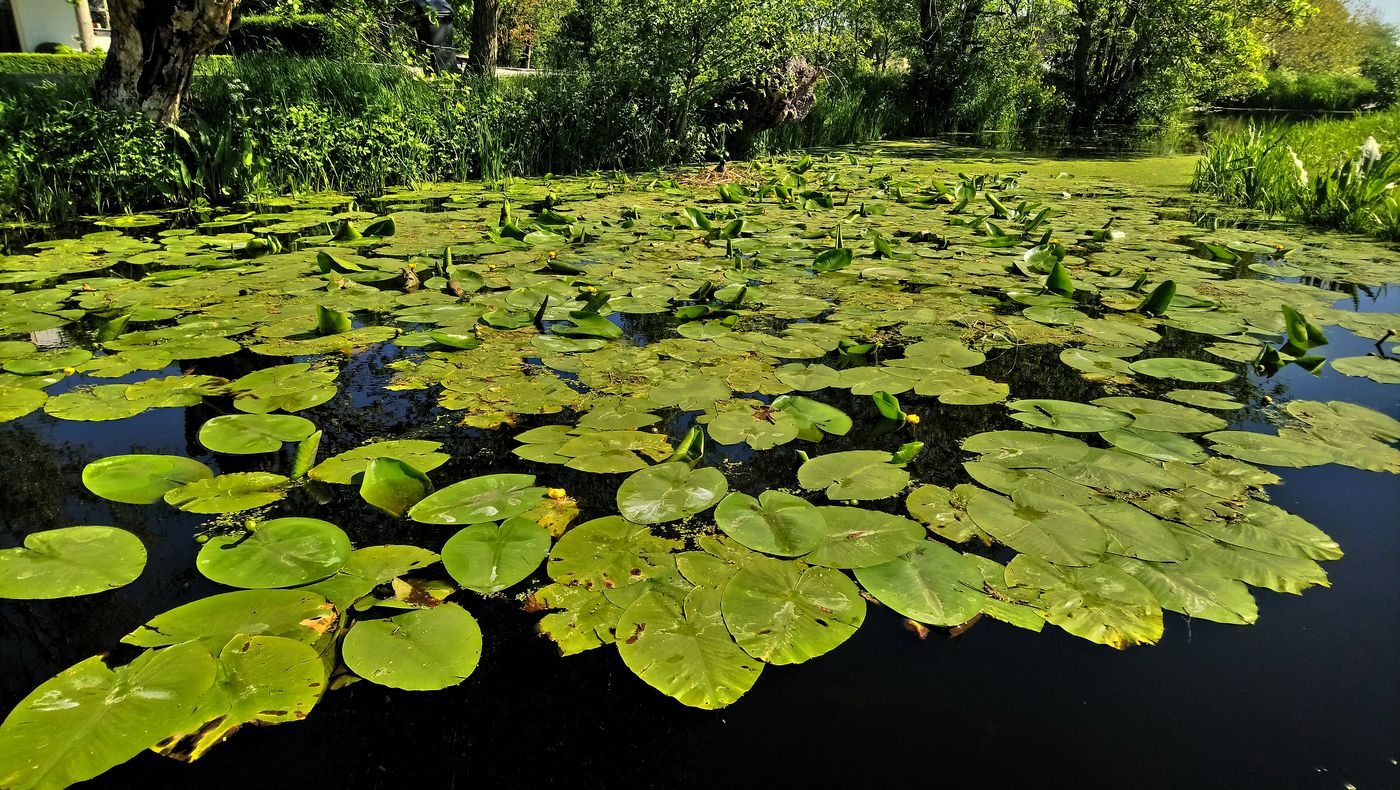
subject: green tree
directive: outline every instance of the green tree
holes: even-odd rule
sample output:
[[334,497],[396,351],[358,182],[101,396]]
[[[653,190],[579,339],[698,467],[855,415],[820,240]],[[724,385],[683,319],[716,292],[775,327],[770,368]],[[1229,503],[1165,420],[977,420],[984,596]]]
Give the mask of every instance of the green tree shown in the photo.
[[1052,65],[1056,82],[1073,104],[1072,126],[1083,127],[1104,121],[1131,121],[1168,116],[1208,91],[1221,96],[1239,95],[1261,85],[1261,70],[1266,50],[1260,30],[1292,24],[1312,10],[1304,0],[1070,0],[1070,44],[1059,52]]
[[1374,15],[1370,8],[1351,0],[1310,0],[1316,11],[1299,23],[1265,34],[1265,40],[1271,51],[1269,58],[1271,67],[1303,72],[1357,72],[1366,52],[1368,26],[1374,22]]

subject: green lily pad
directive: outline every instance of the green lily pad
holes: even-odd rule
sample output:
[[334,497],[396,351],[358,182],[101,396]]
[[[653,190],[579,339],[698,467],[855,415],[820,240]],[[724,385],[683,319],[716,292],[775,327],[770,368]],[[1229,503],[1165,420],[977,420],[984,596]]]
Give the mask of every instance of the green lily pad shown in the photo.
[[1046,620],[1081,638],[1120,649],[1131,645],[1155,643],[1162,636],[1163,628],[1161,609],[1152,591],[1132,576],[1112,565],[1100,563],[1087,567],[1058,567],[1048,562],[1023,554],[1012,559],[1006,570],[1006,579],[1014,594],[1034,596],[1035,604],[1042,609]]
[[122,642],[140,647],[164,647],[197,639],[210,654],[216,651],[237,635],[267,635],[283,637],[314,644],[336,624],[338,614],[334,606],[319,594],[298,590],[261,589],[236,591],[203,598],[162,613],[123,637]]
[[313,518],[291,517],[261,522],[251,526],[251,533],[237,533],[213,538],[201,548],[196,563],[200,572],[211,580],[234,587],[255,588],[287,587],[305,584],[329,577],[348,561],[352,550],[348,537],[338,526]]
[[835,453],[811,458],[798,469],[798,479],[801,486],[809,490],[825,490],[831,500],[870,500],[881,499],[896,495],[908,485],[910,478],[906,470],[890,463],[892,456],[886,452],[861,450]]
[[571,529],[556,543],[549,556],[548,573],[553,580],[566,584],[577,584],[589,589],[613,589],[661,576],[673,569],[675,564],[672,552],[683,547],[681,542],[657,536],[647,527],[614,516],[591,520]]
[[725,625],[741,648],[751,656],[770,664],[791,664],[800,663],[830,651],[850,637],[864,621],[866,606],[858,588],[843,572],[826,568],[804,566],[796,562],[757,557],[747,563],[733,575],[723,589],[721,601]]
[[1212,451],[1242,460],[1269,466],[1300,467],[1321,465],[1332,462],[1335,456],[1326,446],[1319,443],[1299,441],[1278,436],[1244,431],[1219,431],[1205,435],[1212,443]]
[[201,479],[166,491],[163,497],[165,502],[186,512],[209,514],[232,513],[261,507],[285,498],[290,480],[284,476],[265,472],[247,472],[226,474],[206,479]]
[[815,549],[802,559],[811,564],[837,568],[861,568],[886,562],[913,550],[924,540],[925,530],[921,525],[906,518],[877,511],[845,506],[829,506],[817,508],[827,524],[826,539]]
[[393,458],[402,461],[422,473],[431,472],[451,458],[447,454],[436,452],[441,449],[442,443],[424,440],[393,440],[368,444],[326,459],[311,469],[309,475],[312,479],[328,483],[350,485],[356,476],[363,473],[373,458]]
[[983,609],[982,576],[976,565],[959,552],[940,543],[925,541],[918,549],[886,563],[857,569],[855,573],[861,585],[881,602],[902,615],[918,622],[939,626],[955,626],[972,620]]
[[362,678],[381,685],[406,690],[438,690],[459,684],[473,673],[480,659],[482,647],[482,635],[476,620],[465,610],[455,604],[445,603],[433,608],[413,610],[387,619],[358,621],[346,634],[342,648],[342,657],[347,667]]
[[51,599],[93,594],[124,586],[139,577],[146,564],[146,550],[139,538],[124,530],[102,526],[78,526],[33,533],[25,535],[23,547],[0,550],[0,598],[25,599]]
[[132,504],[151,504],[160,500],[171,490],[201,480],[212,478],[213,474],[209,467],[197,461],[179,456],[139,455],[111,456],[94,461],[85,466],[82,473],[83,485],[93,493],[108,500]]
[[327,666],[316,650],[307,644],[283,637],[237,635],[219,652],[219,679],[201,703],[194,722],[172,735],[156,749],[163,754],[190,761],[197,760],[239,728],[248,724],[270,725],[303,720],[320,699],[327,685]]
[[641,596],[625,610],[617,625],[617,644],[622,661],[647,684],[688,706],[711,710],[732,704],[753,686],[762,670],[762,663],[745,653],[731,636],[722,617],[719,592],[697,587],[682,604],[664,595],[649,592]]
[[1092,433],[1126,427],[1134,421],[1131,414],[1114,409],[1062,400],[1031,399],[1012,401],[1006,405],[1014,412],[1010,416],[1018,421],[1034,426],[1063,432]]
[[968,495],[968,515],[979,528],[1000,542],[1022,553],[1064,566],[1086,566],[1097,562],[1107,549],[1107,535],[1098,522],[1081,508],[1066,501],[1043,495],[1035,495],[1019,491],[1009,499],[980,489],[974,489]]
[[784,557],[799,556],[812,551],[825,540],[827,533],[825,521],[816,507],[799,497],[779,491],[764,491],[758,498],[737,492],[729,494],[716,508],[714,516],[717,525],[729,536],[750,549]]
[[205,423],[200,429],[198,436],[200,444],[213,451],[228,454],[254,454],[276,452],[282,449],[284,443],[300,441],[313,433],[317,429],[311,421],[294,415],[240,414],[214,417]]
[[720,501],[728,491],[728,485],[723,474],[717,469],[707,467],[693,468],[682,462],[670,462],[643,469],[628,477],[619,487],[616,498],[620,513],[631,522],[642,524],[654,524],[683,519],[707,509]]
[[1130,363],[1130,367],[1134,372],[1153,377],[1200,383],[1223,382],[1235,379],[1237,374],[1217,364],[1189,359],[1162,357],[1144,359]]
[[1400,384],[1400,360],[1375,356],[1337,358],[1330,360],[1332,368],[1345,375],[1356,377],[1365,377],[1382,384]]
[[550,550],[551,538],[547,530],[527,518],[517,517],[506,520],[499,525],[487,523],[473,525],[454,534],[442,548],[442,562],[453,579],[463,587],[484,594],[492,594],[508,588],[525,579],[543,563]]
[[0,727],[0,786],[17,790],[32,788],[62,788],[94,777],[156,745],[171,734],[181,731],[195,720],[195,710],[214,683],[217,669],[213,656],[197,643],[186,643],[165,650],[144,652],[127,665],[110,668],[101,655],[86,659],[39,686],[17,705]]
[[544,497],[547,489],[533,486],[535,479],[534,475],[498,474],[471,478],[446,487],[423,499],[409,510],[409,518],[420,523],[445,525],[458,524],[467,525],[492,521],[502,521],[524,513],[537,505]]

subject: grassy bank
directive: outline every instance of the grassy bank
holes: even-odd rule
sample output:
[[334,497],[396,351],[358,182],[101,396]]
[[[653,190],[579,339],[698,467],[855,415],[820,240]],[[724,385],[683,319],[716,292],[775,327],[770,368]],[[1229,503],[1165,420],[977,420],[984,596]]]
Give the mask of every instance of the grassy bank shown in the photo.
[[1227,202],[1318,225],[1371,234],[1384,239],[1400,241],[1400,153],[1400,107],[1388,111],[1341,120],[1321,120],[1290,124],[1254,125],[1211,138],[1192,181],[1192,191],[1213,195]]

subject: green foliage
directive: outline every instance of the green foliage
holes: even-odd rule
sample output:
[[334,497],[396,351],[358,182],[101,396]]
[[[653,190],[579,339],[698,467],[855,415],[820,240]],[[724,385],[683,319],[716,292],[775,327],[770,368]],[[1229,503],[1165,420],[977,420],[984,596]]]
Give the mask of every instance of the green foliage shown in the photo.
[[96,53],[88,54],[79,53],[57,54],[6,52],[0,54],[0,74],[71,75],[93,75],[100,69],[105,55]]
[[1400,144],[1400,108],[1351,120],[1306,122],[1292,125],[1255,126],[1214,136],[1204,153],[1192,184],[1193,191],[1215,195],[1225,201],[1320,225],[1370,233],[1386,239],[1400,239],[1400,191],[1395,185],[1400,178],[1400,158],[1395,151]]
[[1267,85],[1261,90],[1238,99],[1233,103],[1243,107],[1306,111],[1329,110],[1353,110],[1381,99],[1376,82],[1358,74],[1343,72],[1335,73],[1313,72],[1298,73],[1277,69],[1266,73]]

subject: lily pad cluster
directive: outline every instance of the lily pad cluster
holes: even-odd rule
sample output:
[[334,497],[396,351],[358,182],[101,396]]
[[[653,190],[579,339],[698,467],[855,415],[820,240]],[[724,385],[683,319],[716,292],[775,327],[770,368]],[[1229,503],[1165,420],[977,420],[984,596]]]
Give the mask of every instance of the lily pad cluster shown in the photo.
[[[899,613],[917,633],[961,634],[984,618],[1036,631],[1048,624],[1117,649],[1160,640],[1168,611],[1224,623],[1251,624],[1259,614],[1250,587],[1293,593],[1328,583],[1321,563],[1343,555],[1324,531],[1267,501],[1274,468],[1336,463],[1380,473],[1400,473],[1400,422],[1346,402],[1284,401],[1260,415],[1253,382],[1287,368],[1394,384],[1396,315],[1348,311],[1315,282],[1376,286],[1395,280],[1394,258],[1289,244],[1256,230],[1210,229],[1165,216],[1160,199],[1108,182],[1019,173],[961,175],[891,147],[881,153],[733,164],[720,188],[695,186],[689,174],[435,185],[385,196],[386,215],[353,210],[344,195],[278,199],[181,229],[142,217],[0,255],[0,422],[116,421],[157,409],[198,409],[188,457],[140,451],[91,460],[81,475],[88,492],[111,503],[208,515],[195,568],[230,591],[182,605],[134,628],[123,641],[142,652],[127,664],[88,659],[40,686],[0,726],[0,787],[66,786],[149,749],[194,760],[241,726],[300,720],[328,689],[363,680],[402,690],[446,689],[470,678],[488,639],[470,612],[475,596],[518,597],[565,655],[610,645],[641,680],[687,705],[714,709],[737,701],[769,666],[811,661],[849,640],[875,604]],[[0,597],[28,599],[100,594],[140,578],[146,553],[139,537],[110,526],[35,531],[0,553]],[[346,440],[337,409],[406,413],[404,430]],[[1378,343],[1371,356],[1329,357],[1327,332],[1336,326]],[[413,538],[407,544],[341,525],[346,507]],[[565,475],[587,480],[578,502],[544,482]],[[75,729],[96,734],[75,752]]]

